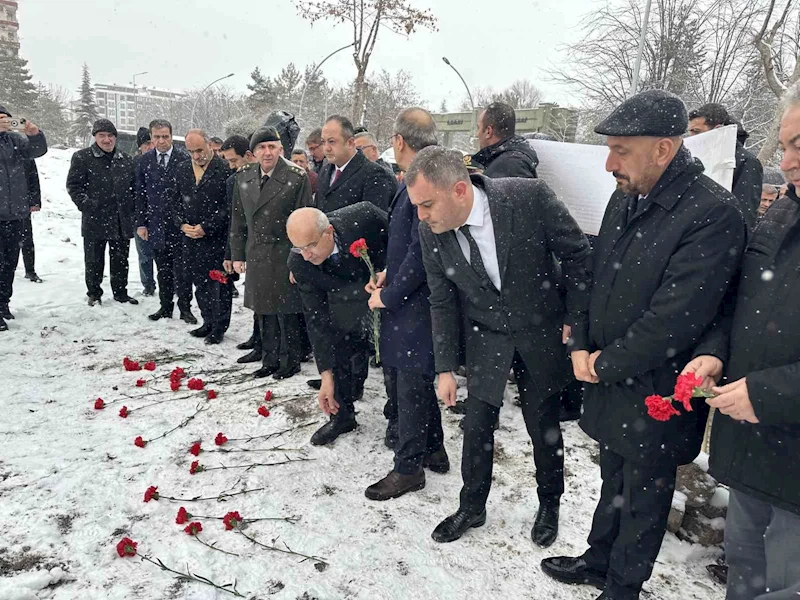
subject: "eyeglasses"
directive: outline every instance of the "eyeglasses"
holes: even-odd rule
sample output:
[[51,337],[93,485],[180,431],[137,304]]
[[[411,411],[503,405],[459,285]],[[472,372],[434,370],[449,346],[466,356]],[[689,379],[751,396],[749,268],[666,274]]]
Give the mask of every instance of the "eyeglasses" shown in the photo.
[[305,246],[301,247],[293,247],[289,250],[293,253],[297,254],[301,254],[306,251],[311,251],[315,250],[317,246],[325,235],[326,235],[327,231],[324,231],[316,241]]

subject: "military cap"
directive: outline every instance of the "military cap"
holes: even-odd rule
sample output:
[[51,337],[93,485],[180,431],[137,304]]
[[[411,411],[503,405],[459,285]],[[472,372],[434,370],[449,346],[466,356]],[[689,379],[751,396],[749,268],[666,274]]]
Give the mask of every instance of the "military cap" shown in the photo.
[[274,127],[262,127],[253,134],[250,141],[250,148],[253,152],[258,144],[265,142],[281,142],[280,136]]
[[463,158],[465,166],[470,173],[474,173],[476,172],[483,171],[484,167],[475,161],[473,159],[473,155],[465,154]]
[[688,124],[687,110],[682,100],[673,94],[662,90],[650,90],[640,93],[630,98],[617,107],[609,116],[596,126],[594,131],[599,134],[609,136],[629,137],[638,136],[671,137],[680,136],[686,132]]
[[782,186],[786,183],[784,178],[780,171],[773,167],[765,167],[763,171],[763,179],[762,181],[764,185]]

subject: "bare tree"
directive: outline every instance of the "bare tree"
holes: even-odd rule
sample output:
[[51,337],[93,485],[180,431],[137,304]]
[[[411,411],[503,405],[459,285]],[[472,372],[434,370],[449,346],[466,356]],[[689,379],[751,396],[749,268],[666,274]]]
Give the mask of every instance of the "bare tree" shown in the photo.
[[367,71],[381,28],[385,28],[396,34],[408,36],[420,27],[436,31],[437,20],[429,9],[422,10],[413,7],[409,0],[294,0],[299,13],[313,24],[321,20],[328,20],[340,23],[349,23],[352,29],[353,57],[356,68],[356,76],[353,87],[352,116],[357,122],[362,122],[366,93]]
[[393,133],[394,122],[401,109],[420,104],[420,99],[414,87],[410,73],[401,69],[394,75],[383,69],[375,78],[369,80],[365,113],[366,117],[365,122],[369,130],[376,138],[382,150],[391,144],[390,139]]

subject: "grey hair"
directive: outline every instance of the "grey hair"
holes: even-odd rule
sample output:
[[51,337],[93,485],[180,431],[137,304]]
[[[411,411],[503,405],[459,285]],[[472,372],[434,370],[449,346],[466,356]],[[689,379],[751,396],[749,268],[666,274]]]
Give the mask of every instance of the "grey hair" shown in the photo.
[[405,181],[410,187],[415,185],[417,177],[421,175],[435,187],[441,189],[449,189],[458,182],[462,181],[469,182],[469,174],[464,162],[463,156],[459,151],[446,149],[440,146],[428,146],[417,153],[405,175]]
[[311,207],[302,207],[292,212],[287,221],[287,229],[297,220],[303,218],[304,215],[312,215],[314,218],[314,222],[318,233],[321,234],[329,227],[330,223],[326,214],[317,208]]
[[357,140],[360,139],[366,139],[369,144],[374,145],[377,149],[377,141],[373,134],[369,132],[365,131],[357,134],[353,138]]
[[429,146],[438,145],[436,125],[429,112],[422,108],[418,107],[412,107],[404,110],[397,116],[394,126],[394,130],[395,134],[402,136],[403,140],[415,153]]
[[330,224],[328,217],[325,213],[317,209],[314,210],[317,210],[316,218],[316,222],[317,232],[321,234],[326,231]]
[[211,140],[207,133],[202,129],[196,129],[190,129],[184,137],[184,139],[190,135],[197,135],[201,137],[206,143],[210,143]]

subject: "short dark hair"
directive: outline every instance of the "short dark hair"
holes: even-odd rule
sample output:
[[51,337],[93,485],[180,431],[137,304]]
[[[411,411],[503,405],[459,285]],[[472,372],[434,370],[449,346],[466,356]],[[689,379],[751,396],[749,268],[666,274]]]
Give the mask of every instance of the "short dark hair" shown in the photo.
[[709,127],[714,128],[718,126],[722,126],[734,124],[739,124],[736,120],[731,117],[727,110],[723,105],[716,103],[708,103],[700,107],[689,112],[688,117],[690,121],[697,118],[703,118]]
[[233,149],[238,157],[244,157],[250,149],[249,139],[241,135],[232,135],[225,140],[222,144],[220,151],[223,151]]
[[483,116],[483,127],[492,126],[495,135],[501,138],[509,137],[515,135],[516,121],[516,115],[514,109],[510,105],[500,102],[493,102],[484,109]]
[[414,186],[419,175],[424,176],[431,184],[440,189],[448,189],[460,181],[470,182],[469,173],[466,167],[462,153],[456,150],[450,150],[441,146],[434,145],[425,147],[417,153],[406,173],[404,179],[408,186]]
[[404,110],[397,116],[394,126],[394,130],[395,134],[401,136],[406,144],[413,150],[418,152],[426,147],[437,144],[437,132],[436,125],[431,116],[425,109],[418,107],[412,107]]
[[214,136],[210,138],[210,142],[213,143],[217,144],[221,144],[224,142],[223,141],[220,137],[216,136]]
[[149,123],[149,128],[151,132],[155,129],[167,128],[172,135],[173,129],[171,124],[168,120],[162,119],[155,119]]
[[322,142],[322,137],[321,128],[317,128],[310,132],[305,141],[306,145],[310,143],[314,143],[321,144]]
[[339,123],[341,127],[344,139],[347,140],[354,137],[355,135],[354,127],[351,121],[347,117],[340,115],[332,115],[325,120],[326,124],[332,121]]
[[291,152],[291,156],[300,155],[304,155],[308,160],[308,155],[306,151],[301,148],[296,148]]
[[366,126],[361,125],[354,128],[354,135],[355,135],[368,132],[368,130]]

